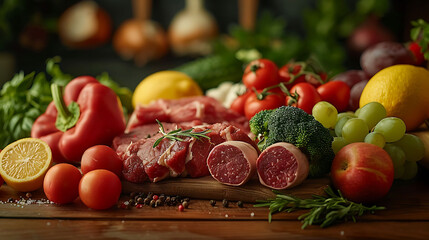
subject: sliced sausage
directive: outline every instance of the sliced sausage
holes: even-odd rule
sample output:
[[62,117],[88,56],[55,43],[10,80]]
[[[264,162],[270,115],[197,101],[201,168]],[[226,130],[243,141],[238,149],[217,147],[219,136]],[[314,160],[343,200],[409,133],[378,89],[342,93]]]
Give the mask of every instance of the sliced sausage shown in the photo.
[[275,189],[287,189],[302,183],[307,178],[309,171],[309,163],[305,154],[292,144],[283,142],[279,142],[270,146],[263,151],[258,158],[256,163],[259,179],[262,185]]
[[240,141],[227,141],[216,146],[212,149],[207,159],[207,163],[210,173],[214,179],[224,184],[234,186],[240,186],[247,182],[256,172],[256,161],[258,157],[258,153],[254,147],[248,143]]

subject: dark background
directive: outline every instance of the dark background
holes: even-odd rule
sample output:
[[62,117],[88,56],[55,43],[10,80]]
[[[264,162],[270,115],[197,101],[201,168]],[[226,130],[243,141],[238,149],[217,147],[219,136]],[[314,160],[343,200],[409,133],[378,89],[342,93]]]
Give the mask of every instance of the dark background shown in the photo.
[[[192,59],[188,57],[177,57],[170,53],[160,60],[151,62],[142,67],[138,67],[131,61],[124,61],[114,52],[111,42],[91,50],[75,50],[63,46],[56,35],[52,32],[49,36],[47,47],[42,51],[36,52],[21,48],[15,43],[2,50],[13,54],[15,61],[15,66],[12,72],[22,70],[26,73],[44,70],[46,59],[57,55],[62,57],[61,67],[65,73],[69,73],[75,76],[85,74],[96,75],[107,71],[114,80],[133,90],[143,78],[153,72],[172,68]],[[409,40],[410,21],[419,18],[427,18],[429,1],[423,0],[416,0],[408,1],[396,0],[391,2],[390,8],[382,20],[384,25],[392,31],[398,41],[404,42]],[[269,10],[274,16],[283,17],[286,21],[288,31],[302,33],[302,14],[305,9],[312,8],[316,5],[317,0],[260,0],[259,13]],[[221,33],[226,33],[231,25],[238,23],[238,13],[237,0],[205,0],[205,6],[209,12],[214,15],[219,26]],[[184,0],[153,0],[152,7],[152,20],[157,21],[166,29],[176,13],[183,8],[185,4]],[[105,0],[97,0],[96,2],[109,13],[113,21],[113,31],[124,21],[132,17],[132,10],[131,1]],[[78,1],[54,1],[38,0],[36,1],[26,1],[28,14],[35,10],[43,12],[48,17],[57,17],[68,7]],[[351,5],[356,1],[349,1]],[[21,17],[24,19],[30,15]]]

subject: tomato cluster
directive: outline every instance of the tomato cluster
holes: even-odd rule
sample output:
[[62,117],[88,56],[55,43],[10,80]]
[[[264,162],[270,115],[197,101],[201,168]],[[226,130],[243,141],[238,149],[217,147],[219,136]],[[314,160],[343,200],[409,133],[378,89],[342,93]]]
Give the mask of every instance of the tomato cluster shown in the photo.
[[280,68],[273,62],[268,59],[258,59],[249,63],[245,69],[242,80],[247,89],[245,93],[237,97],[232,103],[230,107],[233,110],[245,116],[249,119],[253,117],[257,112],[264,110],[274,109],[284,105],[294,106],[302,109],[310,114],[313,107],[318,101],[328,101],[341,111],[346,110],[350,96],[350,87],[343,82],[337,81],[327,82],[327,74],[319,68],[305,62],[289,62]]
[[82,202],[90,208],[99,210],[109,208],[116,204],[120,196],[122,188],[120,178],[122,170],[122,162],[114,150],[107,146],[101,145],[96,145],[86,150],[82,156],[81,165],[83,176],[77,167],[70,164],[64,163],[57,164],[49,169],[45,176],[43,186],[45,194],[49,200],[59,204],[64,204],[73,202],[79,197]]

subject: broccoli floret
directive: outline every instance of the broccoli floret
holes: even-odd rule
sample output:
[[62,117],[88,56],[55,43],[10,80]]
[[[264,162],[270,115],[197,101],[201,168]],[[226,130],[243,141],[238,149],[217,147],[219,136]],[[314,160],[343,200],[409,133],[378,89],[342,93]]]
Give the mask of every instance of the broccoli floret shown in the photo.
[[267,130],[268,120],[270,116],[274,111],[275,110],[263,110],[254,115],[255,116],[250,119],[249,124],[252,133],[254,133],[256,138],[258,142],[258,146],[261,150],[265,144],[265,137],[267,134]]
[[[263,150],[274,143],[281,142],[287,142],[293,144],[300,149],[303,153],[307,155],[309,159],[310,168],[309,177],[320,177],[328,173],[330,169],[332,161],[335,155],[331,146],[333,139],[328,129],[327,129],[311,115],[300,109],[295,107],[284,106],[274,110],[264,118],[264,123],[261,128],[257,128],[258,132],[254,132],[255,135],[263,133],[264,142],[258,146]],[[255,123],[260,121],[259,118],[254,120]]]

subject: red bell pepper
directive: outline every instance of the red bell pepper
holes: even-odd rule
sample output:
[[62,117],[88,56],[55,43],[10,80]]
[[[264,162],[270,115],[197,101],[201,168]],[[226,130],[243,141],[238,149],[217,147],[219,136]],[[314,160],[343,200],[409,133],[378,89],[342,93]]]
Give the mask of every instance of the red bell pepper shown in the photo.
[[114,91],[98,82],[95,78],[88,76],[83,76],[73,79],[65,88],[63,98],[62,93],[62,88],[57,85],[52,85],[53,100],[47,108],[46,112],[37,118],[32,126],[31,136],[43,140],[48,143],[52,151],[53,160],[56,162],[80,162],[82,156],[85,150],[92,146],[102,144],[107,145],[111,145],[114,137],[124,132],[125,128],[125,119],[123,115],[121,103]]

